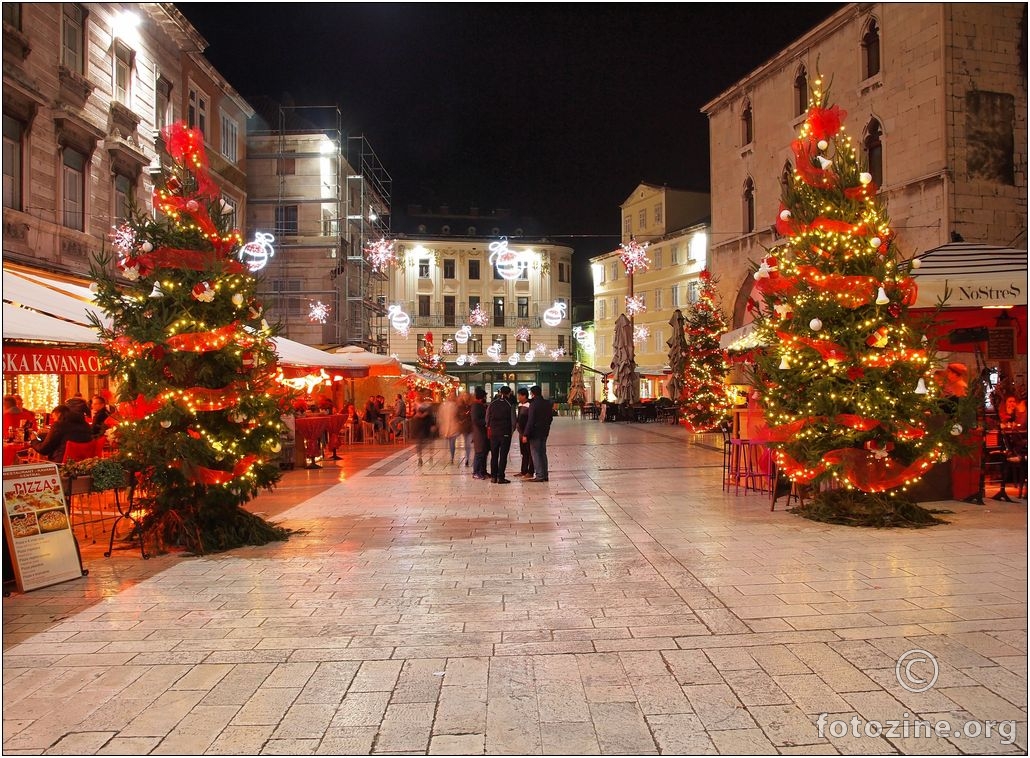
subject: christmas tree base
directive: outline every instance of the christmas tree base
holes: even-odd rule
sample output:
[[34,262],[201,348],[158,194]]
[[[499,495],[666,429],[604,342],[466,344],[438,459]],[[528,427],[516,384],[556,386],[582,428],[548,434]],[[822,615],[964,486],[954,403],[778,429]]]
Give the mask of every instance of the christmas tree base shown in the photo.
[[814,521],[850,526],[885,528],[922,528],[949,523],[933,514],[947,512],[926,509],[913,502],[880,494],[868,493],[855,490],[834,489],[820,492],[802,504],[788,509],[792,513]]
[[293,532],[289,529],[279,526],[241,508],[227,512],[220,512],[217,518],[210,518],[198,523],[193,514],[185,518],[178,511],[167,511],[161,516],[147,517],[142,526],[144,538],[153,542],[157,553],[165,553],[177,548],[196,555],[226,551],[238,547],[262,545],[275,541],[286,541]]

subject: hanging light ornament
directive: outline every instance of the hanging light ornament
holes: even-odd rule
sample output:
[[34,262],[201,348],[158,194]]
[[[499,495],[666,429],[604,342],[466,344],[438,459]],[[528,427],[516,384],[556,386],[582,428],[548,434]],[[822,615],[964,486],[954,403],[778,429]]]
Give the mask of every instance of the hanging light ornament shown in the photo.
[[649,243],[639,243],[632,239],[627,243],[620,244],[621,249],[620,258],[628,274],[632,274],[646,271],[650,263],[646,251]]
[[274,241],[274,235],[266,233],[257,232],[253,241],[247,243],[241,247],[238,253],[239,260],[247,265],[251,272],[256,272],[261,270],[267,265],[268,259],[274,256],[274,249],[271,243]]
[[518,353],[512,353],[508,358],[509,365],[514,366],[518,364],[520,360],[520,357]]
[[524,325],[521,325],[515,329],[515,337],[517,341],[524,342],[528,342],[530,338],[530,331],[528,327]]
[[646,312],[647,309],[642,296],[631,296],[627,295],[625,299],[626,301],[626,311],[629,316],[634,316],[638,314]]
[[441,349],[442,354],[453,354],[455,351],[455,344],[454,340],[448,339],[443,342]]
[[315,302],[310,304],[309,313],[309,320],[314,323],[325,324],[331,311],[331,307],[329,305],[325,304],[320,301]]
[[549,352],[551,359],[557,359],[562,357],[566,354],[566,350],[562,346],[557,348]]
[[644,344],[650,335],[650,331],[648,327],[643,325],[634,326],[633,335],[633,342],[636,344]]
[[543,314],[543,320],[546,325],[551,327],[555,327],[559,325],[561,321],[565,318],[567,310],[567,305],[563,302],[559,301],[555,301],[552,307],[545,310]]
[[507,237],[489,244],[490,253],[488,261],[503,279],[508,281],[517,280],[528,265],[528,261],[523,253],[509,250]]
[[485,326],[489,321],[489,316],[484,312],[479,304],[470,312],[468,319],[469,324],[477,326]]
[[365,254],[367,259],[375,272],[382,272],[391,266],[396,263],[395,244],[393,240],[388,240],[381,238],[380,240],[368,243],[365,247]]
[[878,291],[877,297],[875,301],[876,305],[884,305],[889,304],[890,300],[885,291],[885,288],[881,286]]
[[915,394],[924,395],[928,393],[928,390],[924,378],[920,377],[914,390]]
[[406,337],[411,321],[410,316],[403,311],[401,306],[395,304],[389,306],[386,314],[390,321],[392,327],[398,332]]
[[464,325],[455,333],[454,338],[458,344],[466,344],[469,340],[472,333],[470,328],[468,325]]

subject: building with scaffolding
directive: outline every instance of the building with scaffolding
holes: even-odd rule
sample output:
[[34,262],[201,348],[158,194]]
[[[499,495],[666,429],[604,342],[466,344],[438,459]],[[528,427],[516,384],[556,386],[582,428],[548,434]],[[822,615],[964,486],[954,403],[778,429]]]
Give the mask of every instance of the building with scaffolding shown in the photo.
[[349,136],[343,131],[341,110],[334,106],[297,106],[255,101],[255,115],[248,128],[248,201],[247,228],[253,233],[273,234],[273,253],[265,269],[262,292],[267,319],[281,323],[283,335],[293,340],[322,347],[356,345],[372,352],[387,353],[386,315],[386,276],[373,270],[363,254],[366,244],[390,235],[392,181],[364,136]]

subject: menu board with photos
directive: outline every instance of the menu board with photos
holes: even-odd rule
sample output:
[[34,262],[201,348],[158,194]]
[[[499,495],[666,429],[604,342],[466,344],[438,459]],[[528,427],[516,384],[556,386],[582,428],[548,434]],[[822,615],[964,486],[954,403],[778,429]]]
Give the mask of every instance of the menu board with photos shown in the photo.
[[18,590],[24,592],[81,577],[83,572],[56,463],[36,463],[3,468],[4,530],[7,538]]

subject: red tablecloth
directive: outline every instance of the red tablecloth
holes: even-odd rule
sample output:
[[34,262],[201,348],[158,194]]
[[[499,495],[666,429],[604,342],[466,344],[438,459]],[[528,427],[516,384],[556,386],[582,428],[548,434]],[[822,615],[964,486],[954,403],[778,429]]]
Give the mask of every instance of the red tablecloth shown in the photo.
[[346,416],[341,414],[321,415],[301,416],[295,417],[295,431],[297,439],[302,441],[304,450],[308,457],[313,457],[317,454],[323,435],[338,433],[346,423]]

